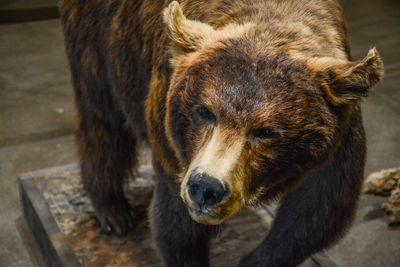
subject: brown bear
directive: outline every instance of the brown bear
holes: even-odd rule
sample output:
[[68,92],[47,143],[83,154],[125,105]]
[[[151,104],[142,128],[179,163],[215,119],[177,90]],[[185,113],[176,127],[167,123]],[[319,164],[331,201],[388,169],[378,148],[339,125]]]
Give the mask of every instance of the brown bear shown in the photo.
[[151,227],[158,250],[166,266],[209,266],[209,238],[222,222],[244,207],[280,199],[280,205],[272,228],[262,243],[238,265],[241,266],[296,266],[311,255],[331,245],[343,235],[353,219],[362,182],[365,157],[365,139],[360,110],[360,101],[383,76],[383,64],[376,50],[372,48],[363,60],[351,61],[341,8],[336,0],[202,0],[192,1],[146,0],[138,1],[106,0],[100,1],[62,0],[60,6],[66,46],[71,69],[79,118],[78,141],[83,182],[104,231],[124,234],[133,226],[133,215],[123,192],[123,180],[136,165],[136,148],[140,140],[148,140],[152,150],[155,175],[155,191],[150,210]]

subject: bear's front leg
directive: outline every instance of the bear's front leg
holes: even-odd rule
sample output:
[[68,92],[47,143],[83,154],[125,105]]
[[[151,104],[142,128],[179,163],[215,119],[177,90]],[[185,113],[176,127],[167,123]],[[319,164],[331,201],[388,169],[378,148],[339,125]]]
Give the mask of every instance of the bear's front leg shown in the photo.
[[110,123],[92,116],[87,112],[82,114],[79,128],[77,132],[77,139],[79,146],[81,161],[80,159],[83,185],[93,205],[97,219],[103,232],[108,233],[114,233],[121,236],[127,233],[133,226],[133,222],[134,216],[131,208],[124,194],[123,187],[123,181],[129,173],[136,158],[135,148],[136,140],[134,136],[127,130],[122,127],[124,120],[118,121],[118,115],[109,110],[109,114],[114,116],[114,122]]
[[209,245],[212,227],[198,224],[191,219],[185,206],[177,192],[172,193],[171,188],[162,182],[157,182],[156,184],[150,211],[150,218],[153,237],[155,240],[157,248],[164,262],[165,266],[178,267],[182,266],[199,267],[209,266]]
[[280,267],[297,266],[314,253],[318,252],[337,241],[346,231],[354,216],[363,179],[364,158],[365,154],[364,139],[362,129],[349,131],[353,131],[349,136],[357,138],[347,138],[335,154],[334,160],[320,169],[313,171],[301,186],[294,191],[288,193],[282,201],[270,233],[260,246],[241,262],[240,267],[253,267],[257,266]]

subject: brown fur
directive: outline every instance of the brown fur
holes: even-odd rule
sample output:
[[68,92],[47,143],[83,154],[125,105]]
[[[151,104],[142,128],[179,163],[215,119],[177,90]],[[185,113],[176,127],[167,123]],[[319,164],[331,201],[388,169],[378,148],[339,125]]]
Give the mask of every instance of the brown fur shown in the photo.
[[[80,119],[78,135],[81,158],[83,183],[91,199],[104,230],[124,234],[132,225],[132,215],[122,189],[123,180],[135,165],[136,156],[135,147],[139,140],[148,139],[153,153],[153,163],[156,174],[156,188],[151,210],[151,219],[154,238],[167,266],[208,266],[208,241],[213,228],[202,224],[219,224],[243,207],[282,198],[276,222],[264,242],[242,262],[241,266],[294,266],[310,255],[330,245],[344,233],[353,216],[363,175],[365,145],[359,102],[383,76],[383,64],[376,50],[372,48],[364,59],[355,62],[351,61],[341,9],[335,0],[288,1],[282,0],[247,0],[179,1],[134,1],[110,0],[89,1],[61,1],[60,8]],[[194,203],[188,193],[189,179],[195,173],[204,173],[219,181],[229,193],[221,202],[200,212],[193,212]],[[198,114],[198,108],[206,108],[212,117],[207,120]]]

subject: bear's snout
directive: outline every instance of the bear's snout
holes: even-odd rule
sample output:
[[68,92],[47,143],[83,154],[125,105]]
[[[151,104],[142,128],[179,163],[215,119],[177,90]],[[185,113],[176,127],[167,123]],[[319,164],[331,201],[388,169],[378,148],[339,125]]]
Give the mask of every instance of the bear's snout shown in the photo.
[[196,209],[200,210],[206,209],[215,205],[221,202],[229,196],[229,188],[225,188],[223,184],[215,178],[212,177],[204,173],[192,173],[189,179],[188,188],[189,197],[195,206]]

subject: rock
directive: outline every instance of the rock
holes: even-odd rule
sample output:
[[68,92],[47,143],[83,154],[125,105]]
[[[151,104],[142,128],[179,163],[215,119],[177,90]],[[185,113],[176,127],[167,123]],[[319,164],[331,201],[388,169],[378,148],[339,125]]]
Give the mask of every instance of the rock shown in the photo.
[[400,168],[394,168],[373,173],[369,175],[364,184],[362,192],[364,193],[377,195],[384,196],[389,196],[388,202],[382,204],[382,208],[388,213],[389,217],[389,224],[400,224]]

